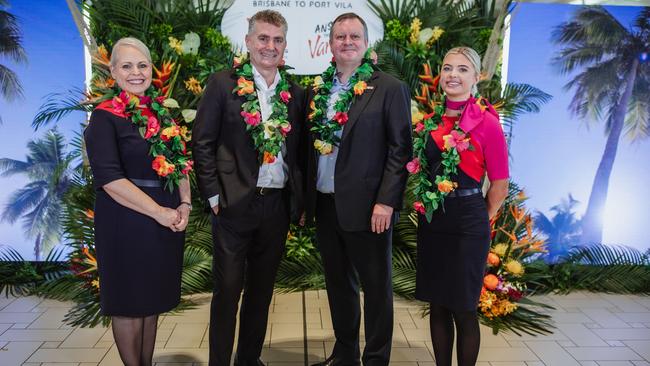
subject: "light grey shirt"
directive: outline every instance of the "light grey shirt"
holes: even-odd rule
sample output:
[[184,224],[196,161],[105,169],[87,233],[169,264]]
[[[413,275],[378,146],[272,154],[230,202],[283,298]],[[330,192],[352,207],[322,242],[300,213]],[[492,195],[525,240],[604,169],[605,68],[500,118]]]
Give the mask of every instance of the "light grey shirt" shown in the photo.
[[[320,155],[318,160],[317,183],[317,190],[322,193],[334,193],[335,189],[334,183],[335,167],[339,149],[338,146],[333,146],[332,153],[325,155]],[[335,116],[334,105],[339,99],[341,94],[349,90],[351,87],[350,83],[342,84],[336,75],[334,79],[328,102],[327,117],[329,121]],[[334,133],[341,139],[343,129],[342,129]]]
[[[283,154],[287,151],[283,143],[281,154],[279,153],[274,162],[269,164],[264,163],[260,166],[257,183],[257,187],[274,188],[283,188],[288,180],[288,164],[284,161]],[[275,79],[269,87],[263,77],[253,65],[253,76],[256,87],[257,94],[260,105],[260,110],[262,118],[262,123],[266,122],[272,113],[272,105],[269,100],[275,95],[277,86],[281,77],[279,71],[276,72]],[[209,198],[210,207],[213,207],[219,204],[219,194]]]

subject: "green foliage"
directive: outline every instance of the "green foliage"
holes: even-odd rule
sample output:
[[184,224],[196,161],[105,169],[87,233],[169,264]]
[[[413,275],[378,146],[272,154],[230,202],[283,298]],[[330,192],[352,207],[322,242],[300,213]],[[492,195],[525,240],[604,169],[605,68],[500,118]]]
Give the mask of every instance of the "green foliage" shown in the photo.
[[630,247],[618,246],[592,245],[594,246],[577,247],[570,250],[569,254],[554,265],[539,264],[539,272],[548,274],[543,279],[537,282],[535,290],[542,293],[553,292],[564,294],[580,290],[595,292],[620,293],[631,293],[650,294],[650,257],[648,253],[643,253]]
[[52,250],[45,259],[44,261],[36,262],[25,261],[23,257],[15,250],[11,248],[5,247],[0,249],[0,294],[4,293],[5,296],[23,296],[30,295],[38,285],[51,278],[59,276],[61,272],[66,269],[62,262],[61,250]]
[[286,259],[299,261],[308,256],[312,256],[317,252],[314,246],[315,240],[315,227],[309,227],[296,225],[292,225],[291,224],[286,243],[285,254]]

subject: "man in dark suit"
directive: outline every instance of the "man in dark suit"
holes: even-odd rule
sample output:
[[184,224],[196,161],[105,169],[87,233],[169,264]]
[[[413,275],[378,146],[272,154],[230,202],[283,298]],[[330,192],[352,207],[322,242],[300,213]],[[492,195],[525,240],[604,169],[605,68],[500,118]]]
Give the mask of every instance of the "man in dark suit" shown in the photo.
[[[297,220],[302,210],[302,176],[297,153],[304,116],[305,92],[296,85],[289,82],[287,94],[280,90],[287,82],[279,70],[286,45],[287,22],[279,12],[268,10],[257,12],[250,20],[246,43],[250,57],[250,67],[220,72],[211,76],[199,106],[193,130],[193,152],[199,188],[204,199],[208,200],[212,209],[213,242],[214,248],[213,263],[214,289],[210,315],[210,366],[229,366],[231,358],[239,299],[243,287],[238,341],[235,365],[264,365],[259,359],[265,336],[269,307],[278,266],[282,256],[290,220]],[[286,134],[274,156],[270,137],[278,138],[278,133]],[[241,76],[242,70],[248,70],[249,80]],[[277,123],[284,118],[291,124]],[[255,130],[255,125],[265,127]]]
[[[368,45],[367,27],[363,19],[353,13],[346,13],[338,17],[331,25],[330,46],[336,62],[336,70],[332,82],[325,121],[335,116],[336,103],[341,93],[354,88],[355,93],[343,129],[337,133],[341,142],[329,153],[324,155],[310,146],[308,190],[308,218],[315,216],[318,246],[323,260],[328,297],[336,340],[332,354],[327,360],[316,365],[358,365],[360,357],[359,343],[360,309],[359,281],[364,291],[365,332],[366,344],[362,359],[364,365],[389,365],[393,325],[391,253],[392,228],[402,204],[407,175],[405,167],[412,154],[410,99],[407,85],[380,71],[373,71],[362,94],[358,96],[356,85],[350,85],[349,81],[363,61]],[[320,137],[311,133],[312,144],[316,141]],[[309,127],[315,127],[315,121],[311,118]]]

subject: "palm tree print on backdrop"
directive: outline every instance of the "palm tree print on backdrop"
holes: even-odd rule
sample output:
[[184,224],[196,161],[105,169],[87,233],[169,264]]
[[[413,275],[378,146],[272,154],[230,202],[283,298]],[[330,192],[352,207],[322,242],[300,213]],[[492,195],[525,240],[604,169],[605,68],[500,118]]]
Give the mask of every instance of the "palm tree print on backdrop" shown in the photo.
[[[12,61],[17,64],[26,63],[26,55],[22,45],[22,37],[18,25],[16,17],[4,9],[9,7],[8,1],[4,0],[0,0],[0,96],[8,101],[12,101],[23,97],[23,90],[16,74],[2,62],[6,60]],[[0,115],[0,123],[3,122]]]
[[568,255],[570,250],[578,244],[580,237],[580,220],[577,219],[574,209],[579,203],[570,193],[567,198],[562,199],[560,203],[550,208],[553,213],[553,217],[548,217],[544,213],[537,211],[533,221],[536,229],[546,236],[546,248],[548,251],[544,259],[549,263],[555,263]]
[[605,148],[595,175],[585,215],[582,219],[582,233],[580,244],[602,243],[603,227],[603,214],[606,202],[610,177],[617,152],[619,142],[623,133],[633,142],[647,138],[649,133],[650,103],[650,64],[647,62],[650,42],[650,7],[643,8],[630,28],[626,27],[604,8],[599,6],[579,8],[572,19],[559,25],[553,32],[552,41],[562,47],[554,57],[553,62],[561,74],[575,74],[572,80],[565,85],[565,89],[575,91],[569,107],[571,114],[583,120],[604,122],[607,137]]
[[0,217],[0,221],[8,222],[12,224],[20,219],[27,239],[34,240],[34,252],[36,260],[40,260],[42,254],[60,241],[61,225],[60,217],[63,210],[63,197],[69,186],[72,173],[72,165],[75,155],[64,151],[65,144],[64,137],[54,128],[47,132],[44,138],[30,141],[27,146],[29,152],[25,161],[16,160],[8,158],[0,158],[0,177],[7,177],[19,174],[25,175],[29,180],[26,186],[15,191],[11,194]]

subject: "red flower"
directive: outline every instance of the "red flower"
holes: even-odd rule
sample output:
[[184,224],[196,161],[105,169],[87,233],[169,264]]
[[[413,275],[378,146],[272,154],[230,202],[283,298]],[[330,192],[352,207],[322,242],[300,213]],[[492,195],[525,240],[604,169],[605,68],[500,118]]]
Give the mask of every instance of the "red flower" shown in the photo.
[[413,207],[418,213],[422,214],[426,214],[426,210],[424,205],[422,202],[418,201],[417,201],[413,203]]
[[193,160],[188,160],[185,164],[185,165],[181,171],[181,173],[185,175],[189,174],[189,172],[193,170]]
[[264,154],[263,158],[263,162],[267,164],[271,164],[275,162],[276,158],[276,157],[267,151],[265,151]]
[[156,173],[160,176],[165,177],[170,174],[175,170],[175,166],[174,165],[167,162],[165,156],[163,155],[157,155],[153,161],[152,163],[152,167]]
[[252,126],[257,126],[261,121],[261,116],[259,112],[250,113],[243,111],[239,114],[244,118],[245,123]]
[[512,300],[516,301],[520,300],[523,296],[523,293],[514,288],[509,288],[508,291],[508,295]]
[[406,168],[409,173],[413,174],[417,174],[420,170],[421,167],[420,164],[419,158],[414,158],[414,159],[407,163]]
[[145,139],[149,139],[154,136],[157,135],[160,129],[160,125],[158,121],[154,116],[150,116],[149,118],[148,116],[147,127],[146,132],[144,137]]
[[342,126],[346,124],[348,120],[348,114],[345,112],[337,112],[334,117],[333,119],[340,125]]
[[454,147],[458,152],[462,152],[466,150],[469,146],[469,140],[464,133],[459,132],[453,129],[448,135],[443,136],[445,150],[449,150]]
[[287,104],[291,98],[292,97],[290,93],[287,91],[281,91],[279,96],[283,103]]
[[159,104],[163,104],[166,98],[164,95],[162,95],[155,98],[156,103],[157,101]]
[[151,103],[152,101],[151,97],[147,96],[139,96],[139,101],[140,105],[146,105]]
[[282,131],[283,136],[286,136],[291,130],[292,129],[291,124],[287,123],[286,125],[281,125],[280,127],[281,133]]
[[431,118],[435,115],[435,110],[434,112],[424,115],[422,119],[423,121]]

